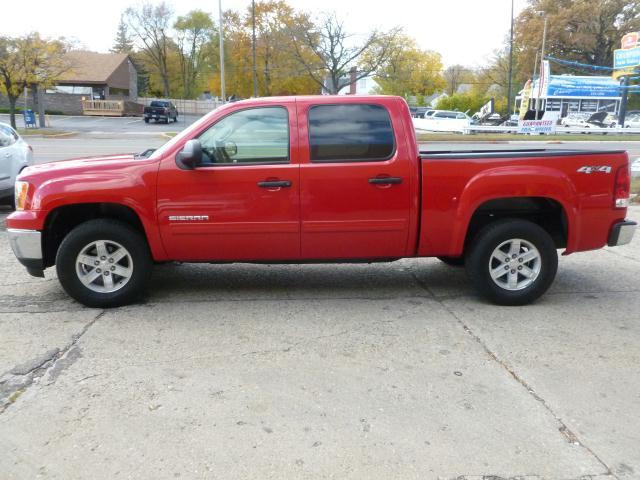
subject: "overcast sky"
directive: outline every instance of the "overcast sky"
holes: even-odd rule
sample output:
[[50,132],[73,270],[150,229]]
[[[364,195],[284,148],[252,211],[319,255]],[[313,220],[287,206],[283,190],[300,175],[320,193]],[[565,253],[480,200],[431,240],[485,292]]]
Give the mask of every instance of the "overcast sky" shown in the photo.
[[[492,52],[501,46],[509,30],[511,0],[398,0],[382,3],[375,0],[288,0],[289,5],[312,14],[335,11],[353,33],[365,33],[373,27],[388,28],[398,25],[404,27],[407,33],[414,37],[422,48],[435,50],[442,54],[445,65],[460,64],[471,66],[483,65]],[[18,2],[11,2],[10,15],[6,11],[0,18],[0,34],[21,35],[35,30],[46,36],[63,36],[76,40],[86,48],[104,53],[112,46],[121,12],[129,6],[138,4],[138,0],[110,0],[99,2],[87,2],[79,0],[25,0]],[[197,8],[213,13],[217,20],[218,0],[168,0],[178,15]],[[223,9],[245,10],[250,4],[250,0],[222,0]],[[527,4],[526,0],[515,0],[516,14]]]

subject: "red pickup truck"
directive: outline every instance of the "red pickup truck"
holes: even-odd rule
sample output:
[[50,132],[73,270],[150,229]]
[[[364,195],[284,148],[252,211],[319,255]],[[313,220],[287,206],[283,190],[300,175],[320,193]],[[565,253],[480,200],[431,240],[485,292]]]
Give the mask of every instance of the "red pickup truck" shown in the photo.
[[448,264],[464,264],[477,291],[497,304],[520,305],[533,301],[547,291],[557,271],[557,248],[566,254],[630,242],[637,224],[624,220],[629,201],[630,175],[628,156],[624,151],[601,152],[560,150],[469,151],[419,152],[408,106],[401,97],[316,96],[255,99],[226,105],[210,113],[149,155],[121,155],[64,161],[28,167],[16,182],[17,210],[6,219],[13,252],[33,275],[43,276],[43,270],[55,264],[61,285],[71,296],[87,306],[108,307],[130,303],[144,291],[154,263],[173,261],[222,263],[229,262],[276,263],[390,261],[407,257],[438,257]]

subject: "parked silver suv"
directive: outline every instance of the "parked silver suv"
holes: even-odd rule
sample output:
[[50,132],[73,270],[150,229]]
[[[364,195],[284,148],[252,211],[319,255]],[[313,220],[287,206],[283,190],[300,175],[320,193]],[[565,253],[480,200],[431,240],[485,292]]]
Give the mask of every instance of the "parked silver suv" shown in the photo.
[[22,169],[33,164],[33,152],[31,146],[26,143],[12,127],[4,123],[0,123],[0,202],[13,205],[14,201],[14,186],[16,178]]

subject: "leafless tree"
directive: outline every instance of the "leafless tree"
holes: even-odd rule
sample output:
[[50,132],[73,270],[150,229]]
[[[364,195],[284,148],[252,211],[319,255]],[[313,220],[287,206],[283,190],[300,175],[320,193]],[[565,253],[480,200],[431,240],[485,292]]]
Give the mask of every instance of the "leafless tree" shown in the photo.
[[463,83],[467,74],[467,69],[461,65],[452,65],[446,69],[443,73],[444,78],[447,83],[447,94],[451,95],[455,94],[458,90],[459,86]]
[[[352,84],[376,71],[387,59],[391,54],[395,45],[394,40],[402,30],[397,27],[385,32],[373,29],[362,42],[356,42],[353,34],[347,32],[343,22],[338,19],[335,13],[323,16],[317,24],[298,25],[292,28],[291,33],[294,49],[294,56],[314,82],[331,94],[336,94],[343,88]],[[356,75],[352,77],[348,73],[352,67],[356,67]]]
[[157,70],[162,80],[164,95],[168,97],[170,93],[170,84],[168,62],[168,57],[172,42],[170,35],[170,30],[173,13],[169,5],[163,1],[156,5],[147,2],[142,4],[139,8],[128,8],[124,15],[127,23],[145,56]]

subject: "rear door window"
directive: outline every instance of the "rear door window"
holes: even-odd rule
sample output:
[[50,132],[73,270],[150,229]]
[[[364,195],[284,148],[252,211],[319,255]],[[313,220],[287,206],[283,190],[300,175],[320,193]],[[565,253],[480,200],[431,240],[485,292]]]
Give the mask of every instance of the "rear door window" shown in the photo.
[[379,105],[359,104],[346,104],[342,105],[319,105],[311,107],[308,114],[310,155],[312,162],[348,162],[381,161],[389,159],[395,153],[395,145],[394,134],[389,113],[385,108]]

